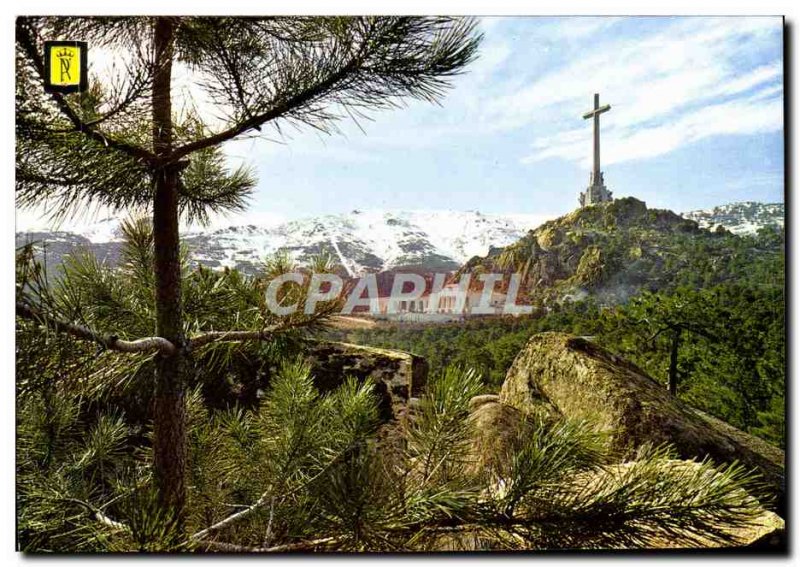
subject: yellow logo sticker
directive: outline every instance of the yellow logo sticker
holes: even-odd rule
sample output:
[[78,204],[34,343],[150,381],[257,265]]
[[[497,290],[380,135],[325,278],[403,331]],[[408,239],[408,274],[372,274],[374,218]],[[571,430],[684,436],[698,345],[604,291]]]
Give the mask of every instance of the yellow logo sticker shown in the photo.
[[45,43],[45,64],[46,70],[45,89],[51,92],[69,93],[82,91],[86,89],[88,83],[87,76],[87,46],[85,42],[69,41],[54,41]]

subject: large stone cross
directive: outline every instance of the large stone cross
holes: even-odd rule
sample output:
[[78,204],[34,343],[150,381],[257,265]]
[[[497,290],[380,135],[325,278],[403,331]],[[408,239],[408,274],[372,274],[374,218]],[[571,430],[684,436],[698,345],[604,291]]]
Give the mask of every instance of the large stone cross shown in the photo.
[[599,125],[599,118],[601,114],[610,110],[610,105],[599,106],[599,93],[594,93],[594,108],[583,115],[584,119],[594,118],[594,122],[593,126],[594,134],[593,169],[592,176],[592,185],[602,185],[600,170],[600,148]]

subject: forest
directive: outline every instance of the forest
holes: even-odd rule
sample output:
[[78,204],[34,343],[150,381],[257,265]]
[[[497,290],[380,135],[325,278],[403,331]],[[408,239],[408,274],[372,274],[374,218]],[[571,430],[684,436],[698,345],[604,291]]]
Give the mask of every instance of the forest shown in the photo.
[[[590,301],[567,303],[531,319],[475,321],[458,327],[392,328],[346,338],[414,351],[429,358],[431,370],[417,403],[396,419],[384,419],[378,385],[343,372],[332,387],[323,388],[307,356],[311,343],[331,336],[327,324],[340,307],[338,299],[318,303],[315,312],[279,317],[266,308],[264,293],[271,278],[298,271],[304,278],[280,289],[279,303],[289,305],[306,296],[315,276],[338,270],[326,256],[300,268],[285,256],[266,259],[256,275],[198,267],[181,241],[182,222],[206,223],[212,213],[244,211],[257,183],[254,170],[227,166],[224,143],[298,127],[335,135],[339,119],[360,119],[414,100],[438,102],[478,55],[482,37],[473,19],[436,17],[152,17],[18,17],[15,29],[16,206],[44,206],[53,222],[100,206],[123,217],[121,262],[114,266],[78,249],[56,268],[41,261],[38,242],[17,249],[15,279],[17,548],[26,552],[304,552],[625,549],[738,545],[736,530],[760,518],[774,501],[755,472],[739,463],[702,458],[679,462],[676,446],[643,444],[626,456],[611,448],[604,433],[580,420],[514,414],[498,439],[485,438],[473,418],[472,401],[497,387],[506,367],[531,333],[553,328],[596,337],[658,378],[683,398],[778,445],[784,444],[783,234],[771,233],[732,242],[729,266],[743,264],[730,278],[695,285],[705,272],[687,267],[684,285],[642,295],[611,309]],[[78,37],[93,49],[121,55],[106,75],[89,77],[84,91],[66,93],[48,88],[46,41]],[[204,97],[201,105],[177,96],[178,76]],[[711,260],[698,249],[688,256],[695,264]],[[773,255],[748,253],[753,248],[773,248]]]

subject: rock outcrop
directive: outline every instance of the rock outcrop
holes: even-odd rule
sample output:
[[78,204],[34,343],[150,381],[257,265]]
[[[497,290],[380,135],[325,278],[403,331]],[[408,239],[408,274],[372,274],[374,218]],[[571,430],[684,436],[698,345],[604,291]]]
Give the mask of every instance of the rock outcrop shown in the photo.
[[[470,406],[474,435],[472,449],[474,460],[474,466],[482,468],[493,465],[492,461],[505,453],[505,448],[510,448],[515,439],[521,423],[526,418],[526,412],[501,402],[498,395],[481,395],[472,399]],[[647,544],[649,549],[660,549],[734,547],[745,547],[773,551],[784,549],[786,545],[785,521],[774,512],[761,507],[758,515],[739,525],[731,525],[718,528],[730,539],[725,544],[719,540],[694,536],[687,533],[685,539],[681,537],[656,539]],[[616,477],[624,474],[627,467],[631,466],[633,462],[621,462],[616,464],[609,464],[587,474],[586,483],[601,482],[601,477]],[[691,469],[700,466],[697,460],[670,460],[663,463],[671,471],[682,468]],[[742,499],[753,498],[743,492]]]
[[361,381],[369,380],[375,383],[377,392],[381,400],[379,406],[382,419],[386,421],[396,420],[405,413],[412,398],[419,396],[427,380],[428,366],[424,358],[406,352],[363,346],[340,342],[321,341],[310,344],[306,353],[306,359],[310,363],[317,387],[323,392],[335,389],[346,376],[352,376]]
[[474,467],[483,468],[490,465],[495,456],[503,453],[503,449],[511,443],[521,423],[525,418],[525,414],[514,407],[501,403],[497,395],[486,394],[474,397],[470,404],[470,418],[472,422],[474,435],[471,448],[474,459]]
[[636,449],[646,444],[670,443],[683,459],[710,457],[716,463],[739,462],[761,474],[765,484],[776,498],[771,506],[781,514],[784,509],[784,453],[779,449],[692,408],[669,394],[665,388],[634,365],[610,353],[588,340],[561,333],[543,333],[533,336],[517,357],[509,370],[498,401],[527,414],[538,412],[556,413],[572,419],[585,420],[598,430],[607,433],[612,447],[623,458],[633,455]]
[[[686,219],[671,211],[650,208],[643,202],[630,196],[612,201],[580,208],[568,214],[544,223],[513,244],[491,251],[487,256],[472,258],[457,272],[477,274],[486,272],[523,273],[527,275],[520,292],[533,305],[563,302],[590,292],[599,303],[608,304],[623,302],[644,290],[653,291],[681,283],[687,271],[691,271],[698,246],[709,253],[724,256],[738,247],[739,238],[729,233],[718,233],[701,229],[695,221]],[[707,275],[715,283],[725,279],[727,262],[723,262]],[[767,249],[756,247],[744,253],[747,261],[754,261]]]
[[[728,525],[720,527],[720,531],[728,537],[730,541],[726,542],[705,537],[691,536],[687,535],[686,539],[676,538],[660,538],[650,543],[648,548],[657,549],[687,549],[733,547],[743,547],[774,550],[784,548],[786,543],[785,521],[775,513],[760,507],[760,514],[739,525]],[[690,474],[700,467],[700,463],[692,460],[669,460],[662,465],[670,471],[683,470]],[[624,474],[624,470],[631,463],[622,463],[615,466],[610,466],[594,474],[601,475],[613,475]],[[741,499],[753,498],[742,491]]]

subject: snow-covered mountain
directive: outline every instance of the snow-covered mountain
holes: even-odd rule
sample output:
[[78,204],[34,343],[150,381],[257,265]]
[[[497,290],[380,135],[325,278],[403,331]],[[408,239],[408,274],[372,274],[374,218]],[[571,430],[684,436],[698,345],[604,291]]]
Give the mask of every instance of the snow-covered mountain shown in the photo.
[[715,207],[713,209],[689,211],[681,214],[685,218],[697,221],[702,228],[713,229],[720,225],[736,234],[755,234],[760,228],[773,225],[784,227],[784,203],[763,203],[748,201],[732,203]]
[[399,268],[456,269],[472,256],[486,254],[491,246],[503,246],[515,241],[538,224],[541,218],[533,215],[490,215],[472,211],[354,211],[348,213],[301,219],[270,227],[251,225],[232,226],[207,232],[187,233],[184,239],[193,250],[196,259],[208,265],[246,265],[263,259],[267,255],[284,249],[301,263],[322,252],[330,253],[350,274],[385,271]]
[[[190,249],[194,260],[211,267],[235,267],[252,274],[267,256],[282,250],[287,252],[301,265],[317,254],[327,252],[352,275],[368,272],[382,272],[406,268],[421,271],[454,271],[474,256],[486,256],[490,250],[511,244],[548,219],[542,215],[504,214],[486,214],[475,211],[424,211],[355,210],[348,213],[312,217],[286,222],[265,222],[224,226],[202,230],[190,229],[184,231],[182,240]],[[89,247],[100,259],[116,263],[119,253],[119,219],[108,218],[96,222],[59,231],[30,227],[17,233],[17,246],[33,241],[46,241],[48,263],[57,264],[61,256],[80,246]],[[682,216],[695,220],[704,228],[713,228],[720,224],[736,234],[753,233],[761,227],[773,224],[783,226],[785,205],[741,202],[719,206],[712,209],[686,212]]]
[[[486,255],[492,247],[502,247],[515,241],[546,219],[539,215],[508,214],[504,215],[485,214],[475,211],[409,211],[355,210],[348,213],[305,218],[279,224],[255,225],[235,225],[207,230],[191,230],[184,232],[182,240],[191,249],[194,260],[211,267],[231,266],[250,272],[268,255],[284,250],[302,265],[316,254],[327,252],[351,274],[386,271],[402,268],[429,270],[455,270],[474,255]],[[34,240],[47,240],[49,255],[59,256],[77,245],[89,246],[103,259],[116,262],[120,238],[117,219],[105,219],[96,223],[67,231],[30,230],[17,233],[17,245]]]

